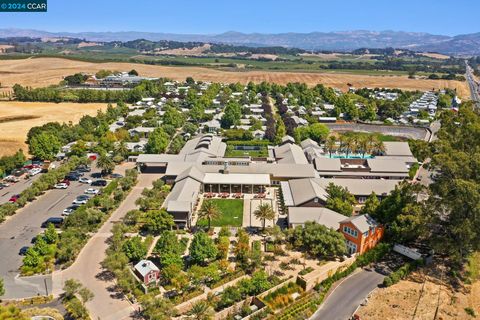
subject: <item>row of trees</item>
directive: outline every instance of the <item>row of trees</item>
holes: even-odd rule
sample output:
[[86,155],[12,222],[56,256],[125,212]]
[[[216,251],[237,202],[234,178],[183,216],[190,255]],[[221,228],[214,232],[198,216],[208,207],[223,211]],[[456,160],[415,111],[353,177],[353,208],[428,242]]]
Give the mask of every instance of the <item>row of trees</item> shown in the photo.
[[378,135],[374,134],[350,133],[345,133],[347,134],[342,134],[338,137],[334,135],[330,135],[327,139],[325,143],[325,148],[327,152],[331,155],[336,152],[345,153],[347,158],[350,154],[361,154],[363,158],[367,154],[379,155],[385,152],[385,147],[383,143],[380,139]]

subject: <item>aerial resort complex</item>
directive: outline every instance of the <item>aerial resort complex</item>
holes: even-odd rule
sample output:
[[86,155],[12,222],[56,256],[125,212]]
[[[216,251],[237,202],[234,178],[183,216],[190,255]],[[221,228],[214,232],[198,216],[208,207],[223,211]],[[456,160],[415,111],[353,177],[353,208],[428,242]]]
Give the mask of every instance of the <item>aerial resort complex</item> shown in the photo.
[[479,1],[322,1],[201,1],[192,2],[85,0],[80,2],[52,0],[47,1],[0,1],[0,254],[0,320],[472,320],[480,316],[480,64]]

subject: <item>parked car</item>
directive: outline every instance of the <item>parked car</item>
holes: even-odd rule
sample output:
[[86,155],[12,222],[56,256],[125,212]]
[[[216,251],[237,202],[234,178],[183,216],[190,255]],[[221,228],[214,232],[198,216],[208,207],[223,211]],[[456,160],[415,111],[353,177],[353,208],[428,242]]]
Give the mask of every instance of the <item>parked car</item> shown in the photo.
[[5,188],[10,186],[10,184],[5,182],[1,182],[0,185],[0,187]]
[[25,246],[21,247],[19,251],[19,255],[26,255],[27,252],[29,248],[28,246]]
[[66,186],[70,186],[70,181],[67,179],[63,179],[65,180],[60,181],[60,183],[64,183],[68,185]]
[[77,205],[82,205],[87,203],[88,201],[88,199],[76,199],[71,203]]
[[107,185],[107,181],[105,180],[96,180],[92,182],[91,185],[92,186],[105,186]]
[[16,169],[12,171],[12,175],[18,177],[24,174],[25,172],[26,171],[22,168],[23,169]]
[[28,176],[34,176],[40,173],[41,173],[42,170],[39,168],[34,168],[30,170],[29,170],[28,174],[30,175]]
[[103,176],[101,172],[94,172],[96,173],[92,173],[91,176],[92,178],[96,178],[99,179],[97,178],[102,178],[102,176]]
[[81,195],[77,197],[72,203],[72,204],[77,205],[82,205],[87,203],[90,198],[90,196],[86,195]]
[[91,188],[89,188],[85,190],[85,194],[89,194],[96,195],[100,192],[99,191],[98,189]]
[[65,183],[59,183],[55,184],[54,188],[59,189],[67,189],[68,187],[69,186]]
[[113,173],[109,176],[113,179],[120,178],[123,178],[123,175],[116,173]]
[[73,205],[71,206],[70,206],[63,210],[62,215],[67,216],[74,212],[74,211],[80,207],[79,205]]
[[9,200],[9,202],[16,203],[14,202],[18,202],[17,201],[20,196],[19,194],[15,194],[17,195],[13,195]]
[[78,181],[80,177],[78,175],[68,174],[65,178],[66,180],[73,181]]
[[92,183],[92,180],[87,178],[86,178],[83,177],[79,179],[80,184],[81,183],[90,184]]
[[82,177],[84,176],[84,172],[76,170],[74,171],[71,172],[71,173],[76,175]]
[[63,223],[64,222],[64,218],[60,217],[51,217],[42,223],[41,227],[43,228],[47,228],[49,224],[53,224],[56,228],[60,227]]
[[3,180],[10,182],[15,183],[20,181],[19,178],[13,175],[10,175],[4,178],[6,179]]
[[91,172],[91,167],[86,165],[79,165],[78,167],[77,165],[76,171],[83,172]]

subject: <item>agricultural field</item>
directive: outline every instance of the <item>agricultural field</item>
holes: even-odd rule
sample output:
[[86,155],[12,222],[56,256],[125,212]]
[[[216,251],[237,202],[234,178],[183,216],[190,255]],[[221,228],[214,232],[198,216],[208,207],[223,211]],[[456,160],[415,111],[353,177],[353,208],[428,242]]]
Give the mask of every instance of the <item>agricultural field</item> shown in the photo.
[[52,103],[0,101],[0,156],[11,155],[20,148],[27,152],[28,148],[25,142],[28,131],[33,127],[56,121],[61,122],[78,122],[83,115],[95,115],[98,109],[106,110],[107,104],[103,103],[82,104],[74,103],[62,103],[58,104]]
[[397,88],[405,90],[426,90],[447,88],[456,89],[460,97],[469,98],[469,90],[466,82],[450,80],[409,79],[407,75],[395,75],[394,71],[381,75],[371,75],[375,71],[365,70],[356,70],[352,71],[344,70],[320,70],[316,72],[268,71],[252,71],[233,68],[222,70],[218,69],[192,66],[184,66],[178,67],[116,62],[95,63],[61,58],[34,58],[30,59],[24,59],[6,60],[0,59],[1,91],[10,91],[15,82],[25,86],[40,87],[57,84],[66,76],[79,72],[94,73],[103,69],[123,71],[135,69],[143,76],[158,77],[165,77],[177,80],[183,80],[190,76],[197,80],[230,83],[234,82],[247,83],[251,81],[258,83],[264,81],[285,84],[291,82],[303,82],[309,85],[315,85],[319,83],[346,91],[350,85],[358,88],[365,87],[376,87]]

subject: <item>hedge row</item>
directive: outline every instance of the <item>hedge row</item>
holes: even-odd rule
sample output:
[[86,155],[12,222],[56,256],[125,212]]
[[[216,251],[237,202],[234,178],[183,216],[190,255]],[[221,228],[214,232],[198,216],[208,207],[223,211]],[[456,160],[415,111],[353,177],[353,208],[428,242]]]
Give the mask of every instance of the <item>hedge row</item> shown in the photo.
[[264,140],[248,140],[244,141],[238,140],[234,140],[230,141],[227,141],[227,145],[231,145],[234,146],[238,145],[247,146],[268,146],[270,143],[270,141]]
[[385,277],[383,282],[384,286],[388,287],[399,282],[401,280],[406,278],[412,271],[416,270],[419,266],[423,265],[423,261],[421,260],[415,260],[417,261],[409,262],[405,263],[404,265],[389,275],[389,276]]
[[7,216],[14,215],[18,209],[24,207],[27,203],[32,201],[49,189],[53,188],[54,185],[65,178],[68,173],[80,164],[85,164],[89,161],[85,158],[72,157],[69,161],[55,169],[50,169],[47,173],[43,174],[21,193],[20,196],[15,203],[11,203],[11,202],[0,205],[0,223],[4,221]]

